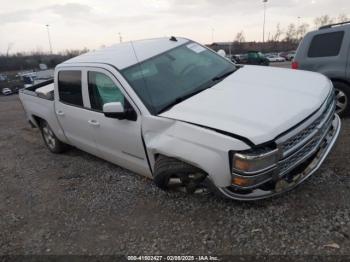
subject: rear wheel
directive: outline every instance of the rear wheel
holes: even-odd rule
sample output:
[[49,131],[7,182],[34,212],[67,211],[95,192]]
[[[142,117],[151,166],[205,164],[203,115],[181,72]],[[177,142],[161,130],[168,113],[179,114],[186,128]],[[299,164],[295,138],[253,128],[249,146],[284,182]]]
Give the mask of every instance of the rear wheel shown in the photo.
[[51,128],[46,121],[42,121],[40,127],[43,139],[46,145],[51,152],[56,153],[60,153],[64,152],[67,148],[68,146],[62,142],[57,139]]
[[341,82],[333,82],[334,86],[336,95],[336,111],[340,117],[349,117],[350,115],[349,98],[350,100],[350,86],[347,85]]
[[169,158],[164,156],[159,156],[156,161],[155,166],[154,183],[160,188],[164,190],[180,191],[190,193],[201,193],[207,190],[204,185],[204,183],[207,174],[200,169],[192,166],[188,164],[173,158]]

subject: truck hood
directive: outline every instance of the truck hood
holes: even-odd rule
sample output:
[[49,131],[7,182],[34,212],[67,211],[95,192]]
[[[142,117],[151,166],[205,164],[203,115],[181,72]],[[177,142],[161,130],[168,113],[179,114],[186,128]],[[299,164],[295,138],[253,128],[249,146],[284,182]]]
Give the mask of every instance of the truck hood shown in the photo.
[[245,66],[216,85],[176,105],[168,111],[164,112],[159,116],[191,123],[223,131],[246,138],[256,145],[273,140],[279,135],[298,124],[320,108],[327,97],[332,87],[330,82],[324,75],[303,71],[255,66]]

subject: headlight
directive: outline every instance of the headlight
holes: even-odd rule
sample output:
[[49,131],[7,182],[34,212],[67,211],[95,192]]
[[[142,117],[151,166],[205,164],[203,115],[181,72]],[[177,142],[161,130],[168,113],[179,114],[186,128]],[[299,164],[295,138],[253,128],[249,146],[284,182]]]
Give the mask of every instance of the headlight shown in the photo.
[[264,150],[260,152],[236,153],[233,155],[232,164],[232,172],[241,172],[247,174],[247,175],[254,174],[265,171],[276,166],[279,158],[278,149],[269,150],[268,151]]

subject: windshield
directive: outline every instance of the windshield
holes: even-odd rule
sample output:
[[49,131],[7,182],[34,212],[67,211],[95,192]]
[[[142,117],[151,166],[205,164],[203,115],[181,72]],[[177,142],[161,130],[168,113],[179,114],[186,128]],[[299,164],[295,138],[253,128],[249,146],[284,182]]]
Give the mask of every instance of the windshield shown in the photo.
[[180,102],[193,95],[214,85],[235,70],[235,66],[231,62],[211,51],[193,42],[188,43],[178,47],[152,58],[123,70],[122,72],[124,76],[151,113],[158,114],[175,104]]
[[263,54],[260,52],[258,52],[258,56],[261,58],[265,58],[264,54]]

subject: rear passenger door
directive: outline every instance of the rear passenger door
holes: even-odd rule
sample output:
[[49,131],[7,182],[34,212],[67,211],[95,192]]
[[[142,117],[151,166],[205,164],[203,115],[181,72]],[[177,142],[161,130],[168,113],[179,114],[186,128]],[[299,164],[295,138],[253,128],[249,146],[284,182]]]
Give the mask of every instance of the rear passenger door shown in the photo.
[[76,147],[93,154],[97,153],[96,145],[94,141],[94,134],[88,122],[90,118],[89,114],[89,110],[84,109],[84,105],[87,105],[86,90],[82,89],[83,83],[83,79],[85,79],[86,71],[82,69],[71,68],[60,69],[56,75],[56,80],[57,86],[56,90],[58,95],[55,96],[55,111],[58,119],[64,131],[66,137],[72,145],[76,146]]

